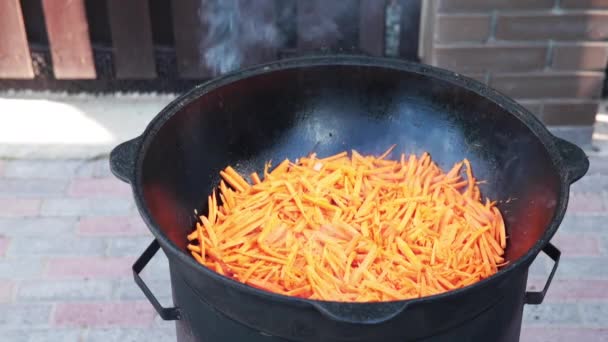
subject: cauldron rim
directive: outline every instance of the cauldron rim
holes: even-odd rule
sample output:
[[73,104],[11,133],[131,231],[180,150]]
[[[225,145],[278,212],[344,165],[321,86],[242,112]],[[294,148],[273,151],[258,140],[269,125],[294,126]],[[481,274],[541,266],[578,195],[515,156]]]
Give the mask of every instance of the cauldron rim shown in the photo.
[[[166,253],[170,253],[196,272],[201,272],[206,276],[214,278],[238,290],[245,291],[267,299],[292,305],[312,305],[319,308],[315,303],[337,303],[355,306],[371,306],[389,303],[403,303],[404,307],[421,302],[439,301],[447,297],[455,297],[467,292],[476,290],[502,280],[513,272],[530,264],[556,232],[564,216],[568,201],[570,184],[576,180],[569,178],[564,161],[556,144],[556,139],[535,116],[525,108],[504,94],[476,80],[451,71],[423,64],[390,58],[349,55],[322,56],[291,58],[259,65],[229,73],[201,84],[181,95],[162,109],[148,125],[142,135],[137,139],[141,139],[136,149],[131,182],[136,204],[143,219]],[[523,255],[490,277],[462,288],[424,297],[404,300],[362,303],[348,303],[305,299],[278,294],[251,287],[221,275],[203,266],[183,251],[166,236],[152,217],[151,213],[147,208],[143,192],[142,167],[148,149],[156,134],[164,124],[182,109],[200,97],[228,84],[247,78],[283,70],[325,66],[375,67],[413,73],[437,79],[475,93],[491,101],[504,109],[519,120],[539,141],[545,149],[559,174],[560,184],[554,216],[540,239]],[[369,324],[377,323],[370,320]]]

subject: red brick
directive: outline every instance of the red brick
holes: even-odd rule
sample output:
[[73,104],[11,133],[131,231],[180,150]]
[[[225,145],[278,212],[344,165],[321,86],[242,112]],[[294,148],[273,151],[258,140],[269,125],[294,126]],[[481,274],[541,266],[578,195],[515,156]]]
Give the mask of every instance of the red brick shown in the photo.
[[512,97],[526,99],[551,98],[597,98],[601,95],[603,84],[604,74],[600,72],[568,72],[554,73],[544,72],[542,73],[523,73],[493,74],[490,85],[500,91]]
[[583,213],[602,212],[606,210],[606,206],[604,202],[604,198],[599,194],[595,193],[571,193],[569,198],[568,209],[567,209],[569,213]]
[[[588,279],[582,280],[571,280],[555,279],[552,282],[545,298],[546,302],[569,302],[601,300],[608,300],[608,292],[605,290],[608,289],[608,280],[592,280]],[[547,279],[540,279],[532,278],[528,280],[528,290],[535,291],[541,290]],[[563,251],[561,244],[559,248]]]
[[3,237],[5,236],[0,235],[0,257],[1,257],[5,256],[6,252],[7,248],[8,250],[9,241],[8,237]]
[[131,187],[115,178],[97,178],[93,179],[88,178],[88,179],[73,179],[68,189],[68,195],[74,197],[129,197],[131,194]]
[[[10,330],[6,329],[10,327],[20,328],[24,328],[28,330],[27,332],[22,331],[20,335],[29,335],[29,331],[34,331],[38,328],[43,327],[48,327],[52,309],[52,305],[48,303],[11,303],[0,306],[0,322],[2,323],[0,333],[0,340],[14,342],[16,339],[6,338],[5,334]],[[17,341],[24,341],[21,339],[17,339]],[[27,341],[31,341],[29,337]]]
[[0,281],[0,303],[6,303],[11,302],[13,298],[14,288],[14,283],[10,281]]
[[590,126],[594,124],[599,105],[599,101],[579,100],[573,99],[575,100],[560,100],[548,101],[544,103],[544,108],[542,114],[542,120],[547,125],[565,125],[569,126],[578,125],[583,125]]
[[78,223],[77,230],[79,234],[97,236],[122,236],[145,235],[148,230],[146,228],[140,217],[133,217],[119,216],[115,217],[109,216],[111,217],[86,217],[81,219]]
[[541,70],[546,66],[547,45],[517,45],[499,46],[474,45],[462,46],[443,46],[439,45],[435,48],[434,53],[435,57],[434,64],[440,67],[463,73],[474,72],[497,71],[526,71]]
[[575,279],[573,280],[587,279],[608,280],[608,267],[606,267],[606,258],[602,256],[600,257],[582,257],[562,258],[559,267],[559,278],[562,279]]
[[556,43],[553,48],[552,68],[558,70],[605,70],[608,60],[608,42],[581,42],[579,43]]
[[554,6],[554,0],[441,0],[439,6],[440,11],[451,11],[455,12],[460,11],[466,12],[471,11],[511,10],[532,9],[548,9]]
[[6,161],[5,170],[5,177],[9,178],[30,179],[58,179],[65,180],[73,178],[74,176],[83,165],[83,161],[79,160],[66,160],[62,159],[58,160],[42,160],[20,159],[16,159],[14,160]]
[[558,327],[554,326],[546,327],[534,327],[524,326],[521,333],[521,342],[570,342],[574,341],[587,342],[607,342],[606,335],[608,333],[608,328],[584,328]]
[[[608,174],[608,159],[604,157],[600,156],[595,156],[591,155],[590,157],[589,155],[590,164],[590,168],[588,174],[589,175],[596,175],[598,176]],[[608,191],[608,187],[606,190]]]
[[549,12],[545,14],[500,14],[497,19],[495,38],[499,40],[546,40],[550,39],[557,40],[603,40],[608,38],[608,12],[589,12],[554,14]]
[[98,302],[76,303],[57,303],[53,320],[54,326],[67,327],[72,327],[76,326],[81,327],[147,327],[153,325],[155,314],[153,307],[148,302],[140,301],[134,302]]
[[477,15],[437,15],[436,33],[435,40],[441,43],[468,42],[484,42],[490,37],[490,28],[491,16],[488,14],[479,14]]
[[49,260],[46,271],[47,276],[54,278],[71,278],[75,277],[84,278],[115,278],[126,277],[132,274],[131,267],[135,257],[129,257],[108,258],[100,257],[71,257],[69,258],[54,258]]
[[47,198],[42,203],[40,211],[42,216],[57,217],[92,216],[120,216],[129,214],[133,205],[132,199],[126,198],[116,198],[100,200],[99,198],[92,198],[84,197],[74,198],[67,197],[63,198]]
[[608,0],[560,0],[560,7],[567,9],[593,9],[608,8]]
[[576,303],[544,303],[541,305],[532,305],[524,307],[523,318],[523,323],[526,325],[556,325],[560,326],[580,324],[582,320]]
[[601,254],[600,249],[601,237],[596,235],[567,234],[559,233],[551,240],[563,253],[564,257],[583,256],[598,256]]
[[4,198],[0,198],[0,217],[27,217],[36,216],[39,214],[41,202],[37,199],[22,199]]

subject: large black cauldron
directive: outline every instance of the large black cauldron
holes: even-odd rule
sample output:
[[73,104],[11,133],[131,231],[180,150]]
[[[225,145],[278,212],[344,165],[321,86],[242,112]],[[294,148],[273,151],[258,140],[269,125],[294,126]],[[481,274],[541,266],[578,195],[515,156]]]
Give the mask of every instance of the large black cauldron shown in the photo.
[[[480,83],[451,72],[422,65],[378,58],[331,56],[280,61],[229,74],[195,88],[170,104],[149,124],[143,135],[118,146],[111,154],[111,168],[119,178],[130,183],[140,212],[156,239],[134,266],[135,279],[164,319],[177,320],[178,341],[519,341],[523,304],[541,304],[546,288],[541,292],[526,292],[527,270],[541,250],[555,261],[554,271],[561,253],[548,242],[558,228],[566,209],[570,184],[584,175],[588,168],[588,160],[581,149],[551,135],[537,119],[517,103]],[[398,152],[415,153],[426,151],[444,168],[465,157],[472,161],[478,178],[488,181],[482,188],[483,196],[503,200],[499,207],[505,218],[509,238],[506,258],[510,263],[494,276],[464,289],[421,299],[380,303],[341,303],[307,300],[282,296],[249,287],[219,275],[196,263],[186,251],[186,236],[195,221],[194,209],[206,208],[206,197],[217,183],[219,170],[230,164],[245,172],[262,169],[264,161],[298,157],[315,151],[322,156],[353,148],[366,153],[379,153],[395,142]],[[162,308],[137,274],[161,246],[170,262],[174,308]]]

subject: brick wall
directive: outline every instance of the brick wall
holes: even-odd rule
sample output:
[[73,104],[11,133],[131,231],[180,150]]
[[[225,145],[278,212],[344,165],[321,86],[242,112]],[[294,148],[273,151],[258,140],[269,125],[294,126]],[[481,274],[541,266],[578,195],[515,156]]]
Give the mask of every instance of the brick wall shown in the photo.
[[468,75],[484,82],[518,100],[549,126],[590,127],[594,122],[603,83],[608,56],[608,0],[423,0],[422,34],[419,54],[423,62],[445,68]]

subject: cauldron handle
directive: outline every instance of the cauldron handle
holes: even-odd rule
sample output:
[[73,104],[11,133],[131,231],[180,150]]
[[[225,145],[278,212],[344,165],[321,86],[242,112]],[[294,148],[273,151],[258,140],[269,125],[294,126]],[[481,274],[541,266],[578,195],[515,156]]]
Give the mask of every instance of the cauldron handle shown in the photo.
[[589,167],[589,161],[587,156],[581,148],[574,144],[560,138],[555,138],[555,144],[562,158],[566,173],[566,176],[570,184],[574,183],[585,175]]
[[554,261],[554,265],[546,283],[541,291],[527,291],[525,294],[525,303],[534,305],[541,304],[551,283],[558,266],[561,254],[560,250],[550,243],[546,243],[548,244],[541,250]]
[[335,321],[343,323],[360,324],[366,324],[370,325],[383,323],[395,317],[405,310],[409,303],[401,302],[377,303],[360,303],[326,302],[316,302],[312,304],[317,310],[327,317]]
[[163,320],[180,320],[180,313],[179,308],[175,307],[167,308],[163,307],[142,279],[139,274],[160,248],[159,242],[155,239],[144,252],[135,262],[132,267],[134,279],[137,284]]
[[137,137],[120,144],[113,149],[110,154],[110,169],[115,176],[126,183],[132,183],[134,175],[135,161],[137,152],[141,141],[141,137]]

